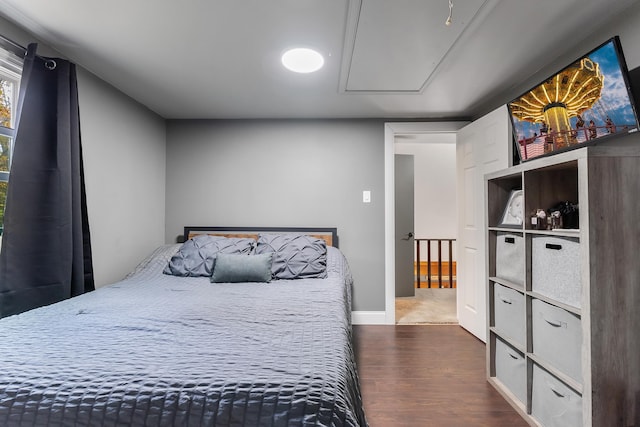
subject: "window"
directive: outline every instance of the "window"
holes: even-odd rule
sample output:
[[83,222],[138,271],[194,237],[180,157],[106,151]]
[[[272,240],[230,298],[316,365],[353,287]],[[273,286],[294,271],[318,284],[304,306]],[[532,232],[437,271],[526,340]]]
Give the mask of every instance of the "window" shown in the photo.
[[8,186],[13,149],[13,143],[15,135],[15,109],[17,102],[21,72],[22,72],[22,59],[13,52],[0,47],[0,237],[3,230],[5,205]]

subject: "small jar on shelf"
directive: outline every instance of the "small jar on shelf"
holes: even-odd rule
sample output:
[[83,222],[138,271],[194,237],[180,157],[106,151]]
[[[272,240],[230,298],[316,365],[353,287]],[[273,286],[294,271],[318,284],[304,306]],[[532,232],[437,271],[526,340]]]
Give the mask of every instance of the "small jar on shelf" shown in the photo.
[[547,215],[544,209],[536,209],[530,216],[530,220],[531,228],[535,230],[547,230]]
[[549,218],[548,225],[549,229],[554,230],[563,228],[563,221],[562,216],[560,211],[554,211],[550,213]]

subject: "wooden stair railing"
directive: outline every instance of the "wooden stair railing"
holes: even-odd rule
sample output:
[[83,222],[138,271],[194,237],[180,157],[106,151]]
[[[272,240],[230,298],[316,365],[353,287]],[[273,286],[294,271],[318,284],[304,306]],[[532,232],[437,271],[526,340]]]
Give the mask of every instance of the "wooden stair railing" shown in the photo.
[[[421,288],[421,277],[423,270],[423,265],[426,265],[426,276],[428,288],[432,288],[432,272],[435,266],[437,271],[438,287],[443,288],[443,266],[448,271],[448,275],[445,276],[448,280],[449,287],[455,287],[455,283],[457,277],[454,273],[456,269],[456,263],[453,259],[453,243],[457,239],[415,239],[416,245],[416,266],[414,270],[416,278],[416,287]],[[448,242],[448,261],[442,262],[442,242]],[[431,242],[437,242],[437,260],[432,262],[431,247]],[[426,242],[427,254],[427,261],[423,262],[421,256],[421,242]]]

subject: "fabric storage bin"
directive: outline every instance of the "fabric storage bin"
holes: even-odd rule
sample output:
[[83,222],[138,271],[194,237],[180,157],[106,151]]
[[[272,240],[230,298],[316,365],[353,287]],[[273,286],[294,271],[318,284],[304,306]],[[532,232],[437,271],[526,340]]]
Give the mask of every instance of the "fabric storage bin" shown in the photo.
[[526,379],[526,361],[524,355],[499,338],[496,338],[495,359],[496,378],[502,382],[523,404],[527,402],[526,397],[527,390]]
[[532,236],[531,276],[533,291],[558,301],[577,308],[581,307],[582,286],[580,272],[580,245],[578,239],[552,236]]
[[512,339],[524,347],[525,343],[525,299],[524,295],[516,290],[494,283],[494,292],[493,301],[495,327],[500,333]]
[[533,368],[532,393],[532,404],[531,415],[545,427],[582,427],[582,397],[577,393],[551,374],[534,363]]
[[564,373],[578,382],[582,383],[582,372],[581,355],[582,337],[581,318],[572,313],[537,299],[532,299],[532,335],[533,353],[539,356]]
[[524,277],[525,273],[524,264],[524,240],[522,234],[506,232],[497,232],[496,251],[496,277],[507,280],[515,284],[524,286]]

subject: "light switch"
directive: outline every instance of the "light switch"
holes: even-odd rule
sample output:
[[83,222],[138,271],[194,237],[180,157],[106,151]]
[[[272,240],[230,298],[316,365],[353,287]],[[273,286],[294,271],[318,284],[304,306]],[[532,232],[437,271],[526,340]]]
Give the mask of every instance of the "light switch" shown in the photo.
[[371,201],[371,191],[368,190],[364,190],[362,196],[363,203],[370,203]]

